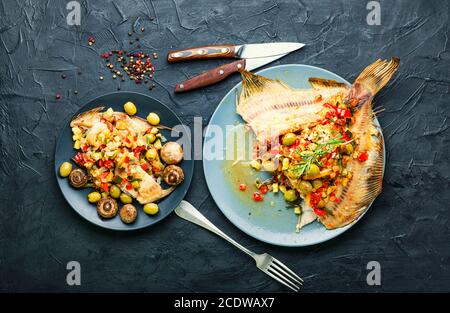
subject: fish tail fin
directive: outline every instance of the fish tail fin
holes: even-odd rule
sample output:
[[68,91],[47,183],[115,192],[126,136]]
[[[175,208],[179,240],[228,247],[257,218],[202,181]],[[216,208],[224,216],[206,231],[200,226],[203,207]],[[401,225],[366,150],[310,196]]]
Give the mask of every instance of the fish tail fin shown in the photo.
[[370,92],[372,96],[381,90],[389,81],[398,68],[400,60],[398,57],[394,57],[389,60],[383,60],[379,59],[372,64],[365,68],[361,74],[358,77],[355,82],[361,84],[367,88]]
[[398,68],[400,59],[394,56],[391,60],[383,60],[379,59],[364,69],[362,73],[357,78],[353,84],[349,94],[347,97],[347,101],[351,103],[356,102],[351,106],[360,107],[369,99],[373,98],[389,81]]

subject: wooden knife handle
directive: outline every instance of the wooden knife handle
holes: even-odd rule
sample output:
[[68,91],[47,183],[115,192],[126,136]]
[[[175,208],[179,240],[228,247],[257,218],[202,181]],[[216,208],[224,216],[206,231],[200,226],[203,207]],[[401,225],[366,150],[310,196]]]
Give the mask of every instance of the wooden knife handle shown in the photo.
[[190,60],[200,59],[221,58],[235,58],[235,50],[234,45],[212,45],[210,46],[201,46],[185,49],[170,51],[167,56],[167,62],[176,62]]
[[177,84],[175,88],[175,92],[178,93],[188,91],[207,86],[217,83],[223,80],[231,74],[245,68],[245,59],[241,59],[231,63],[223,65],[211,70],[205,72],[181,83]]

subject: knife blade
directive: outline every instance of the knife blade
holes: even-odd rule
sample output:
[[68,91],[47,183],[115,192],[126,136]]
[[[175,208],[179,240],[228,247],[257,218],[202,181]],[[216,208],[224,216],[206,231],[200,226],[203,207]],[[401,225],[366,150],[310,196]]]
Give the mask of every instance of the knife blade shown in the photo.
[[301,43],[291,42],[279,42],[275,43],[263,43],[255,44],[233,45],[228,44],[222,45],[201,46],[178,50],[169,51],[167,58],[167,61],[171,63],[189,60],[217,58],[255,58],[268,57],[278,55],[284,55],[299,49],[305,45]]

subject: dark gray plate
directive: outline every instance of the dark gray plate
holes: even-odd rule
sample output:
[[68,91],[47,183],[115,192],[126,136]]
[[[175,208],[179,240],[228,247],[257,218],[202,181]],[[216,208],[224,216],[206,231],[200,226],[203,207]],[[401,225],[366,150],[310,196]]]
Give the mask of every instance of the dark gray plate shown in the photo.
[[[87,201],[87,194],[94,190],[90,188],[80,189],[75,189],[70,186],[67,179],[59,177],[59,166],[66,161],[70,161],[76,169],[76,165],[71,160],[76,151],[73,147],[72,133],[69,125],[70,119],[59,136],[56,146],[55,155],[55,172],[58,184],[64,196],[73,209],[85,219],[101,227],[116,230],[134,230],[143,228],[154,224],[161,220],[171,213],[184,197],[189,187],[193,174],[194,162],[191,150],[191,156],[190,160],[183,160],[180,164],[185,174],[185,181],[180,185],[167,197],[158,202],[160,212],[154,216],[149,216],[143,212],[142,206],[135,201],[132,203],[138,208],[138,216],[136,221],[132,224],[125,224],[121,221],[119,215],[112,219],[104,219],[98,216],[95,205],[91,204]],[[136,104],[138,111],[137,115],[144,118],[151,112],[157,113],[161,119],[161,124],[171,127],[183,124],[175,113],[165,105],[153,98],[143,94],[132,92],[115,92],[101,96],[90,101],[73,116],[99,106],[111,107],[116,111],[123,111],[123,104],[129,100]],[[163,130],[160,132],[170,141],[174,141],[179,138],[171,136],[171,131]],[[187,126],[182,127],[188,131]]]

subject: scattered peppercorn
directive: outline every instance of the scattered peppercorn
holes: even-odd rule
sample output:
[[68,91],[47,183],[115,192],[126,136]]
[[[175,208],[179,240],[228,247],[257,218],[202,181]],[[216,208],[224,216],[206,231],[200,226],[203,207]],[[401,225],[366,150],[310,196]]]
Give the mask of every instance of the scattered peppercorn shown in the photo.
[[74,90],[74,94],[77,95],[78,94],[78,90]]
[[102,76],[100,76],[99,79],[102,80],[105,78]]
[[[105,59],[106,66],[112,74],[113,80],[120,76],[121,80],[125,82],[124,73],[137,84],[148,83],[148,78],[152,78],[155,70],[148,53],[140,52],[128,53],[122,50],[114,50],[107,53],[100,54],[101,58]],[[123,71],[117,70],[119,64]],[[155,52],[151,55],[155,58]],[[101,76],[100,80],[103,80],[103,76]],[[117,69],[115,66],[116,63]]]
[[128,32],[128,36],[132,36],[132,32]]
[[61,77],[62,79],[66,79],[66,75],[64,74],[62,74]]
[[141,32],[144,32],[145,30],[145,28],[143,27],[141,27]]
[[55,95],[56,100],[57,100],[61,99],[61,95],[58,91]]

